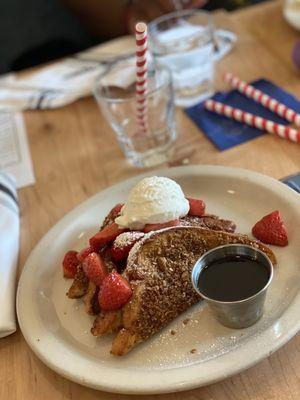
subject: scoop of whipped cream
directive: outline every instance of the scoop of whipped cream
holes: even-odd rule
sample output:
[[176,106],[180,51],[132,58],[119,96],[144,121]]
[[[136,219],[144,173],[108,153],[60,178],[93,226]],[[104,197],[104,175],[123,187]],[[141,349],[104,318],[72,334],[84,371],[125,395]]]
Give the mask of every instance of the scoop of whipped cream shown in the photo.
[[146,224],[165,223],[187,215],[189,208],[189,203],[184,194],[180,186],[174,181],[168,178],[153,176],[142,180],[133,188],[129,194],[127,201],[121,211],[121,215],[114,220],[120,226],[135,230],[142,230]]

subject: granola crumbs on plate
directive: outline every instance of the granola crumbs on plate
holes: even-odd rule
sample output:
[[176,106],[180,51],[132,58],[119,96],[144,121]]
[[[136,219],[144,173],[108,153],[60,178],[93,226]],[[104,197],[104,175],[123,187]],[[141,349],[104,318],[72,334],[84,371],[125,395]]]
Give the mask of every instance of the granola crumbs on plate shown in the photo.
[[171,332],[170,330],[171,335],[175,335],[176,333],[176,331],[172,329]]
[[190,352],[192,354],[193,354],[197,353],[197,349],[193,348],[195,349],[191,349]]
[[183,325],[187,325],[190,320],[190,318],[187,318],[183,320]]

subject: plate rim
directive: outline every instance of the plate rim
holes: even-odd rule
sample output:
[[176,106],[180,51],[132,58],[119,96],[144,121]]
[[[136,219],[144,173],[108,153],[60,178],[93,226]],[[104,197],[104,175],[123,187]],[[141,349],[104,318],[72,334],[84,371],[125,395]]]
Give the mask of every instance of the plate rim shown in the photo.
[[[146,176],[157,175],[169,176],[173,178],[190,175],[213,175],[233,177],[245,177],[257,183],[261,182],[272,188],[277,187],[279,192],[284,193],[284,196],[295,202],[299,201],[299,195],[286,185],[273,178],[255,171],[240,168],[228,167],[217,165],[190,165],[163,169],[155,171],[149,171],[119,182],[95,194],[76,206],[54,224],[51,228],[40,240],[31,251],[24,265],[18,284],[16,306],[20,329],[28,345],[41,361],[57,373],[70,380],[95,389],[113,393],[134,394],[152,394],[176,392],[185,390],[189,390],[227,378],[254,365],[274,352],[294,336],[300,330],[300,321],[289,318],[300,304],[300,294],[296,295],[292,302],[278,320],[288,322],[292,325],[274,342],[269,343],[258,356],[254,357],[250,361],[238,366],[233,365],[223,373],[217,370],[209,377],[195,377],[195,372],[201,363],[162,371],[151,370],[151,374],[157,377],[155,384],[149,379],[149,371],[142,372],[148,377],[145,382],[141,379],[132,385],[130,380],[126,383],[119,381],[117,385],[115,375],[111,382],[95,382],[79,375],[50,361],[45,353],[30,334],[30,329],[25,323],[21,300],[24,283],[30,271],[31,261],[53,231],[57,230],[81,210],[85,210],[99,195],[105,196],[116,189],[120,185],[129,186]],[[182,379],[180,372],[184,370],[191,371],[193,378]],[[271,328],[267,327],[263,332],[265,336]],[[112,371],[114,368],[103,367],[108,371]],[[170,379],[170,374],[176,378]],[[230,352],[224,355],[229,356]],[[129,369],[129,374],[133,372]]]

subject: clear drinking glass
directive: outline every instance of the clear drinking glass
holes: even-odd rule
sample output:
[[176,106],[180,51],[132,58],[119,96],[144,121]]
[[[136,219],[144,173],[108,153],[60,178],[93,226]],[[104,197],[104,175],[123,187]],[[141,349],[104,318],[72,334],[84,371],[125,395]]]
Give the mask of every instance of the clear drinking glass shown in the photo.
[[172,72],[173,81],[175,93],[175,102],[177,106],[187,107],[195,104],[205,99],[213,94],[214,70],[214,49],[215,45],[213,33],[213,25],[211,17],[208,12],[199,10],[181,10],[163,16],[158,18],[149,24],[150,42],[150,46],[154,59],[158,66],[169,68]]
[[126,157],[131,164],[137,167],[149,167],[166,162],[172,154],[174,144],[176,137],[176,132],[174,118],[174,99],[171,74],[167,69],[161,68],[154,68],[148,67],[147,92],[145,99],[145,109],[146,129],[142,129],[137,116],[137,103],[135,89],[135,67],[126,63],[120,63],[115,65],[100,77],[94,89],[94,95],[103,114],[107,121],[115,132],[120,145]]

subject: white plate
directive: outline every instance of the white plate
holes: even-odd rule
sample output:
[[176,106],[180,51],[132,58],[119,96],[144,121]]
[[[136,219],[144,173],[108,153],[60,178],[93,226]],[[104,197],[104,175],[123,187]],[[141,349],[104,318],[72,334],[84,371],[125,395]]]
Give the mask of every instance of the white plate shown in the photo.
[[[141,175],[100,192],[70,212],[46,234],[32,252],[26,263],[19,284],[17,300],[17,309],[20,326],[26,341],[40,359],[59,374],[81,384],[106,391],[125,393],[159,393],[186,390],[222,379],[247,368],[269,355],[289,340],[299,330],[300,288],[299,272],[300,268],[300,226],[299,195],[283,184],[266,176],[245,170],[214,166],[190,166],[158,171],[159,175],[171,177],[180,183],[187,196],[203,198],[206,202],[208,212],[233,220],[237,223],[237,231],[249,234],[254,223],[264,215],[276,209],[281,211],[289,233],[290,244],[286,248],[273,247],[279,263],[269,290],[264,317],[255,325],[243,330],[233,330],[223,327],[215,321],[204,304],[197,305],[181,316],[157,335],[122,358],[117,358],[109,354],[111,338],[94,338],[89,332],[93,319],[84,312],[82,302],[68,299],[65,294],[71,282],[62,278],[61,261],[67,249],[80,249],[86,244],[89,237],[98,229],[100,222],[114,204],[123,201],[134,184],[141,179]],[[190,316],[190,321],[186,326],[181,321]],[[196,354],[191,354],[190,349],[198,349]],[[169,334],[172,329],[176,331],[175,335]]]

